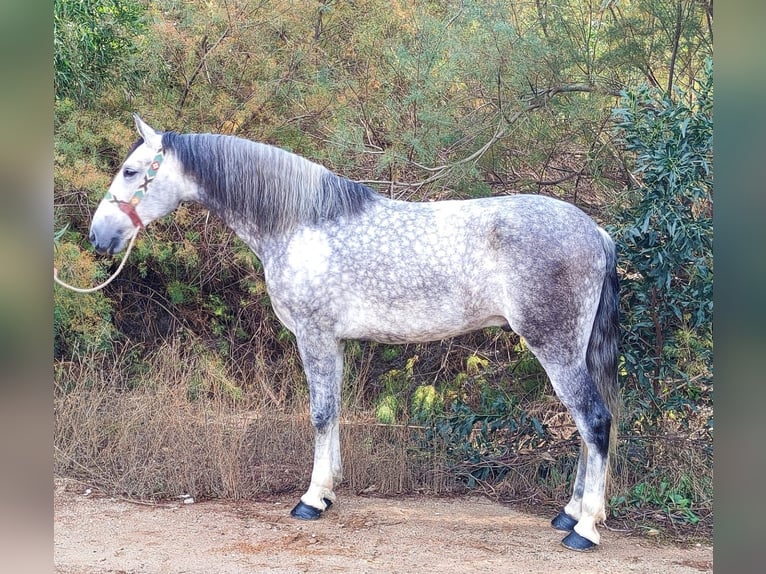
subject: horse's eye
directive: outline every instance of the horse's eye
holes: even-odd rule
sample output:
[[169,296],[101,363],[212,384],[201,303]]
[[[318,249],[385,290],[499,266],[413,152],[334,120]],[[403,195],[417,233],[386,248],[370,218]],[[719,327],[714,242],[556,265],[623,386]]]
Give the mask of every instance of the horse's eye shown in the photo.
[[125,178],[130,178],[136,175],[137,171],[131,168],[125,167],[123,170],[123,174]]

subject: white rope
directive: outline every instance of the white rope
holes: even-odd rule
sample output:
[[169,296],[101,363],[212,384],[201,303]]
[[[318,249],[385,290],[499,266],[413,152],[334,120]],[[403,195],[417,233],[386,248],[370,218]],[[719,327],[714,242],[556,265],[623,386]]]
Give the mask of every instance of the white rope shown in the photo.
[[60,285],[66,288],[79,293],[90,293],[102,289],[114,280],[121,271],[131,251],[137,237],[139,230],[138,226],[132,236],[124,256],[118,268],[113,275],[101,284],[91,288],[81,288],[72,286],[58,278],[58,271],[54,266],[54,281]]

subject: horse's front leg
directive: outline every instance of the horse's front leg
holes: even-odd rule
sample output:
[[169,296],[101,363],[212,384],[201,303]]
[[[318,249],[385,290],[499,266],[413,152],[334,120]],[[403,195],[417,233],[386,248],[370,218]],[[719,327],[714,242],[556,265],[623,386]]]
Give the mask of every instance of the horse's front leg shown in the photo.
[[343,343],[334,339],[318,335],[298,337],[298,345],[309,387],[311,421],[315,431],[315,444],[314,461],[310,486],[297,505],[291,510],[291,515],[296,518],[310,520],[316,519],[337,499],[333,489],[341,481],[341,467],[339,433],[339,419],[341,400],[341,388],[343,368]]

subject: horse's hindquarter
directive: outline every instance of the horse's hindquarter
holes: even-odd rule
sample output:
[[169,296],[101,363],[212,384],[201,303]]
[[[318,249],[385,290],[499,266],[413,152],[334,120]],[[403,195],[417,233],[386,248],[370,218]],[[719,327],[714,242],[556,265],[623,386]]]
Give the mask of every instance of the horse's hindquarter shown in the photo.
[[[267,280],[275,311],[291,330],[308,326],[332,332],[337,339],[369,339],[392,342],[436,340],[492,325],[504,325],[519,281],[546,280],[538,276],[547,272],[541,261],[548,261],[556,250],[563,251],[563,235],[555,230],[562,222],[549,220],[561,206],[539,198],[524,199],[515,196],[482,200],[411,203],[381,200],[357,217],[300,229],[292,236],[282,256],[267,268]],[[566,249],[577,251],[577,246],[568,245]],[[564,234],[570,243],[572,234]]]

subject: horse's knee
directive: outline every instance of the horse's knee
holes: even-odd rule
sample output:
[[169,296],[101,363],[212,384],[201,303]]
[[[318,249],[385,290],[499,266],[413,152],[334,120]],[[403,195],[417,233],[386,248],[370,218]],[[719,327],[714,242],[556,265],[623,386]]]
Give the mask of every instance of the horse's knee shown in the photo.
[[340,407],[339,400],[332,396],[327,395],[323,396],[315,396],[312,397],[310,408],[310,419],[313,426],[316,431],[321,434],[329,432],[332,426],[338,419],[340,412]]
[[332,402],[328,402],[317,405],[312,405],[310,414],[311,422],[316,431],[321,433],[327,431],[330,426],[338,417],[338,407]]
[[313,426],[317,432],[323,433],[329,430],[331,424],[338,419],[340,408],[340,397],[325,386],[314,383],[310,384],[310,418]]

